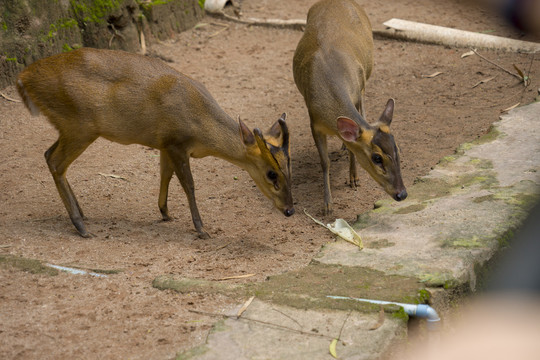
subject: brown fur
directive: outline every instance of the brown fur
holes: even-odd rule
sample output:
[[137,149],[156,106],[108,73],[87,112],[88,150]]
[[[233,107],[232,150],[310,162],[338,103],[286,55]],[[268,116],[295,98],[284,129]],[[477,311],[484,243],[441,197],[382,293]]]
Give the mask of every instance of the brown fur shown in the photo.
[[[272,200],[275,206],[288,216],[294,212],[290,186],[290,162],[276,161],[270,150],[288,160],[289,156],[288,144],[280,143],[277,138],[288,139],[288,131],[283,117],[271,128],[270,135],[275,145],[267,146],[265,138],[258,130],[260,141],[256,143],[254,134],[241,122],[237,123],[224,112],[203,85],[171,68],[159,60],[125,52],[84,48],[42,59],[29,66],[18,75],[17,88],[26,105],[33,114],[43,113],[59,132],[59,138],[45,154],[48,165],[64,204],[74,225],[82,236],[89,236],[84,224],[82,211],[65,177],[69,165],[99,136],[123,144],[135,143],[159,149],[161,153],[161,172],[160,191],[158,204],[164,220],[170,219],[167,207],[168,186],[173,173],[177,175],[187,196],[195,228],[201,237],[207,237],[195,201],[194,186],[189,164],[190,157],[216,156],[238,165],[247,171],[264,194]],[[267,177],[270,170],[279,175],[273,181]],[[276,191],[276,181],[280,186]]]
[[332,212],[332,201],[329,176],[329,162],[326,139],[328,135],[340,137],[349,151],[350,159],[350,183],[354,188],[357,183],[356,161],[392,196],[397,200],[403,200],[406,196],[406,191],[401,178],[399,157],[385,152],[385,147],[379,148],[382,164],[372,162],[374,150],[372,142],[378,133],[390,134],[389,126],[393,116],[394,102],[390,100],[377,124],[373,126],[366,121],[365,112],[364,95],[366,83],[371,74],[373,66],[373,41],[370,21],[362,8],[353,0],[323,0],[314,4],[309,10],[305,32],[296,49],[293,61],[293,70],[295,82],[306,103],[309,113],[312,132],[320,157],[324,180],[325,213]]

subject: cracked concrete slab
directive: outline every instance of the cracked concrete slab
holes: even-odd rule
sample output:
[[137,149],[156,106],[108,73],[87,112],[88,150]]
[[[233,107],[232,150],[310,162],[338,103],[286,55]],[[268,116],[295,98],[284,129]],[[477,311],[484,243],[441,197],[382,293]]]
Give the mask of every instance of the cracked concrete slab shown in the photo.
[[240,319],[230,318],[220,321],[211,332],[205,345],[181,354],[178,358],[183,359],[195,358],[201,360],[219,359],[224,360],[271,359],[296,359],[300,360],[325,359],[332,359],[328,349],[333,339],[340,339],[336,346],[336,353],[340,359],[364,360],[377,358],[388,349],[396,339],[406,339],[406,328],[404,320],[387,315],[379,328],[372,330],[378,322],[378,313],[365,314],[358,312],[295,309],[290,307],[254,300]]

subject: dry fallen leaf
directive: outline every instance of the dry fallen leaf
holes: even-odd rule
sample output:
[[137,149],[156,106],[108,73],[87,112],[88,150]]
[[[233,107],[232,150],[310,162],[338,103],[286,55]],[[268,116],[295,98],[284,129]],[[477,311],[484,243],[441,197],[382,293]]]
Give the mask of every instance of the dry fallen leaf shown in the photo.
[[112,174],[98,173],[100,175],[106,177],[114,178],[115,179],[119,179],[123,180],[128,181],[126,178],[116,175]]
[[253,300],[254,300],[255,296],[253,296],[249,298],[239,310],[237,314],[237,318],[240,318],[241,316],[247,309]]
[[514,68],[522,79],[525,77],[522,71],[514,64],[513,65]]
[[329,346],[329,351],[332,357],[336,359],[337,359],[336,347],[338,342],[338,339],[336,338],[334,339],[333,339]]
[[442,74],[444,73],[441,72],[435,72],[435,73],[428,75],[422,75],[423,78],[433,78]]
[[0,91],[0,96],[9,101],[14,102],[20,103],[22,101],[20,100],[14,99],[9,97],[1,92]]
[[528,86],[530,82],[530,78],[523,73],[514,63],[513,65],[514,69],[516,70],[519,76],[522,80],[524,84],[524,86]]
[[474,51],[468,51],[470,52],[463,53],[461,56],[461,58],[464,58],[475,54]]

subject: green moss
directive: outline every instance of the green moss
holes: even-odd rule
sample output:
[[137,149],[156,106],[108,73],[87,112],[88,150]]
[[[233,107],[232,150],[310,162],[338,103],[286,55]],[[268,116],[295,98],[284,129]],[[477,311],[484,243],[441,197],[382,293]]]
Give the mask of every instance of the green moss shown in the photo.
[[190,279],[176,279],[166,276],[156,278],[153,283],[154,287],[161,289],[170,289],[185,293],[193,292],[218,293],[234,297],[243,297],[255,295],[259,299],[302,309],[315,308],[322,308],[342,310],[355,310],[367,312],[377,312],[379,307],[372,304],[348,300],[339,300],[328,298],[329,295],[342,296],[357,298],[382,299],[398,302],[412,301],[417,302],[423,301],[423,293],[418,293],[423,287],[416,279],[397,275],[386,275],[381,272],[366,268],[322,264],[314,262],[308,266],[296,271],[270,277],[265,283],[248,283],[237,285],[219,282]]
[[202,7],[200,8],[204,10],[204,8],[205,0],[198,0],[199,6]]
[[416,212],[424,210],[426,207],[426,203],[417,203],[419,204],[415,204],[400,208],[393,213],[397,214],[407,214]]
[[491,160],[475,158],[473,158],[468,162],[471,164],[476,168],[479,169],[494,169],[493,164]]
[[104,274],[108,275],[117,274],[121,273],[123,270],[117,269],[87,269],[90,270],[92,272],[100,274]]
[[484,247],[485,245],[485,241],[481,241],[480,237],[474,236],[470,237],[472,238],[466,238],[454,239],[450,241],[450,245],[453,247],[470,248],[477,248]]
[[405,323],[407,323],[409,319],[409,316],[401,306],[398,310],[392,313],[392,317],[396,319],[402,320]]
[[418,304],[427,304],[430,300],[431,298],[431,294],[428,290],[424,289],[420,289],[418,292],[418,297],[419,301]]
[[497,238],[498,244],[500,248],[504,248],[509,247],[511,242],[514,238],[515,236],[515,229],[513,228],[509,228],[511,229],[508,229],[499,236]]
[[459,178],[459,183],[461,186],[468,187],[475,185],[480,185],[480,189],[488,189],[493,186],[499,184],[495,174],[493,172],[483,171],[484,172],[479,172],[467,174]]
[[49,25],[49,32],[47,36],[52,37],[56,36],[56,33],[61,29],[70,29],[76,27],[77,27],[78,24],[76,20],[71,18],[66,18],[68,19],[60,19],[54,23]]
[[372,225],[372,219],[370,211],[365,213],[361,214],[358,215],[356,220],[353,226],[355,229],[360,230]]
[[525,210],[529,210],[538,200],[538,195],[536,194],[518,193],[514,193],[509,189],[504,188],[494,194],[494,199],[501,200],[505,201],[507,204],[517,206]]
[[491,142],[497,139],[497,138],[507,136],[501,133],[496,127],[492,125],[490,129],[487,133],[472,141],[467,143],[461,144],[456,150],[456,155],[463,155],[466,151],[470,150],[473,146]]
[[411,199],[415,199],[420,202],[423,202],[429,200],[446,196],[451,194],[452,186],[450,183],[442,179],[434,178],[422,178],[416,179],[413,185],[409,190],[409,192]]
[[495,196],[494,194],[490,194],[488,195],[477,197],[473,199],[473,203],[482,203],[487,201],[491,201],[495,200]]
[[248,285],[245,288],[239,285],[223,282],[216,282],[196,279],[184,278],[177,279],[171,276],[161,276],[154,279],[152,286],[161,290],[169,289],[174,290],[180,293],[201,292],[223,294],[229,296],[245,296],[254,290],[247,289]]
[[506,134],[501,134],[501,133],[496,127],[492,125],[489,130],[486,134],[481,136],[477,139],[472,142],[475,145],[480,145],[482,144],[491,142],[495,140],[500,137],[506,136]]
[[429,273],[424,273],[419,276],[420,281],[428,287],[442,287],[445,289],[455,288],[459,285],[450,273],[445,273],[437,272]]
[[171,2],[173,0],[155,0],[147,2],[143,2],[139,0],[137,1],[140,7],[144,10],[148,10],[157,5],[163,5]]
[[415,296],[411,297],[405,297],[402,301],[402,303],[415,304],[428,304],[431,298],[431,294],[428,290],[424,289],[420,289]]
[[464,143],[460,145],[459,145],[456,151],[456,154],[461,155],[462,155],[467,151],[471,149],[474,145],[473,143]]
[[457,156],[453,155],[448,155],[450,156],[446,156],[439,160],[438,165],[444,166],[456,160],[457,158]]
[[58,275],[58,270],[45,266],[38,260],[21,257],[10,255],[0,255],[0,265],[4,266],[8,266],[16,268],[20,270],[34,274],[45,274],[51,276]]
[[102,23],[104,19],[110,12],[115,10],[119,8],[123,0],[96,0],[90,1],[86,0],[70,0],[71,8],[72,6],[73,11],[78,19],[82,19],[83,22],[87,22]]

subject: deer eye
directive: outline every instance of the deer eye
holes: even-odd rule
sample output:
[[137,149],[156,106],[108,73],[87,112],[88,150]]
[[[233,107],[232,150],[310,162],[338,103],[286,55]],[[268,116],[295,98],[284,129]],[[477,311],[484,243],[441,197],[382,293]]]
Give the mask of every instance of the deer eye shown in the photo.
[[378,154],[374,153],[373,155],[372,153],[372,159],[373,163],[378,164],[376,165],[381,165],[383,162],[382,156]]
[[275,171],[271,170],[269,170],[266,175],[269,180],[273,181],[277,180],[278,176],[278,175]]

